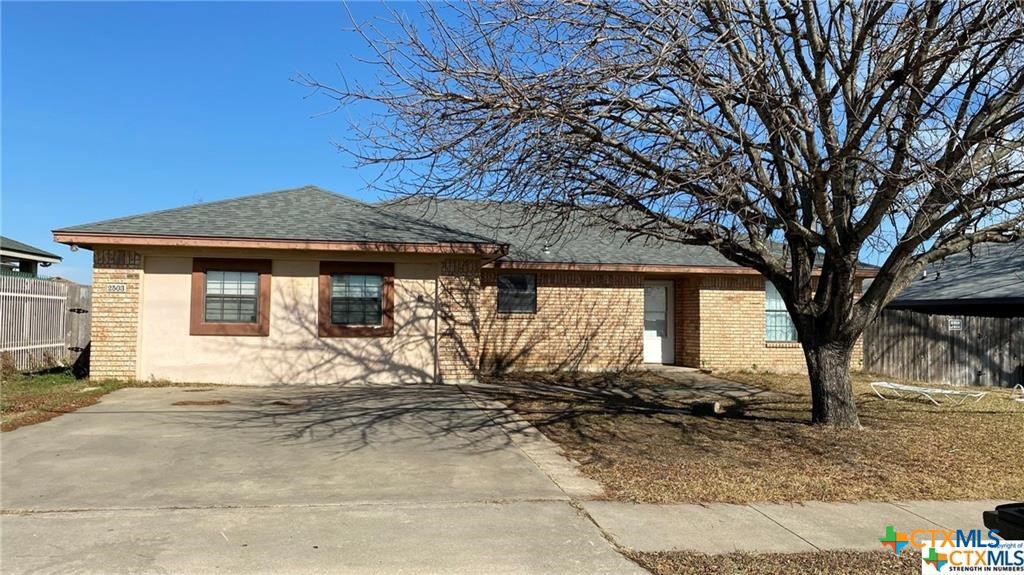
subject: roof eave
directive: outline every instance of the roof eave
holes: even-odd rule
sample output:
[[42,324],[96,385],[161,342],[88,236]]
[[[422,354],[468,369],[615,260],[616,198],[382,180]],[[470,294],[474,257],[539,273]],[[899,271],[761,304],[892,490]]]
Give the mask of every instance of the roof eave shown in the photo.
[[119,234],[53,230],[55,242],[89,248],[98,245],[214,248],[305,250],[318,251],[408,253],[473,255],[488,256],[500,256],[507,253],[508,246],[504,244],[463,242],[443,242],[425,243],[362,241],[338,241],[291,239],[238,238],[168,235]]
[[0,255],[11,258],[48,263],[59,263],[63,260],[60,256],[52,255],[45,255],[4,248],[0,249]]
[[[756,269],[736,265],[732,266],[719,266],[672,264],[595,263],[581,262],[555,262],[499,260],[485,264],[485,268],[532,271],[581,271],[604,272],[665,273],[713,274],[734,275],[761,275]],[[879,271],[875,269],[859,269],[856,277],[863,278],[875,277]],[[820,275],[820,269],[815,269],[812,275]]]
[[1019,305],[1024,304],[1024,296],[1003,296],[1001,297],[975,298],[941,298],[919,299],[897,299],[889,303],[887,307],[894,309],[906,309],[924,307],[932,307],[947,306],[951,307],[962,306]]

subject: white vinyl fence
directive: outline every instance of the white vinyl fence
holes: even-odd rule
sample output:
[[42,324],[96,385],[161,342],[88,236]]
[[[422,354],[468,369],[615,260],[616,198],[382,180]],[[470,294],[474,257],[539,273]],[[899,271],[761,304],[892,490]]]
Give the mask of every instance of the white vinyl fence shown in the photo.
[[[58,281],[0,275],[0,350],[5,362],[13,361],[15,368],[23,371],[71,363],[88,340],[88,320],[87,310],[90,291],[89,287]],[[82,337],[84,321],[85,342],[79,343]],[[69,306],[69,292],[72,300]]]

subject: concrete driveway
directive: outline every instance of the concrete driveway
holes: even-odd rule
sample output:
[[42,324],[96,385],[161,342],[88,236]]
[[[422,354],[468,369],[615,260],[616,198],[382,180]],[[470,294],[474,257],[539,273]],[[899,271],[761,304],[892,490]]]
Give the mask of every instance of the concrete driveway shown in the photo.
[[3,572],[146,572],[529,573],[624,573],[641,571],[613,550],[596,527],[572,506],[564,492],[479,408],[455,388],[438,386],[330,388],[161,388],[120,390],[104,398],[98,405],[2,435],[2,529],[0,554]]

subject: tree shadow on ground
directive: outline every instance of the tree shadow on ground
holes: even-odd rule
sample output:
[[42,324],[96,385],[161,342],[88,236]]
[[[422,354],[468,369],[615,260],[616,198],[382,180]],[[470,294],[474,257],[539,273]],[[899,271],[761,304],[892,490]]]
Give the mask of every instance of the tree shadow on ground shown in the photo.
[[637,418],[674,425],[681,434],[699,434],[704,438],[716,428],[691,426],[695,403],[723,399],[731,408],[718,418],[759,420],[763,417],[746,413],[744,406],[755,404],[769,408],[775,395],[750,387],[710,378],[687,385],[644,371],[624,373],[561,375],[523,373],[485,379],[479,383],[455,386],[430,384],[272,387],[233,401],[232,408],[208,412],[195,419],[195,425],[265,432],[268,441],[310,442],[329,441],[342,453],[400,442],[420,444],[431,449],[468,449],[478,451],[505,449],[513,443],[513,437],[536,428],[544,430],[562,425],[575,430],[583,437],[596,442],[614,439],[587,421],[592,418],[630,419]]

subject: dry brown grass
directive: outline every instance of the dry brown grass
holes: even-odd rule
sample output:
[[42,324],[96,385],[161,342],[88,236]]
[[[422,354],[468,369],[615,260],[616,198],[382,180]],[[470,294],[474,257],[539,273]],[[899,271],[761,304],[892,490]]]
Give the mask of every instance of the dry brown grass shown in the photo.
[[1007,390],[993,390],[983,401],[956,407],[937,407],[922,401],[881,401],[868,390],[869,376],[857,374],[854,382],[863,430],[837,430],[809,425],[809,390],[805,377],[731,372],[719,376],[771,391],[747,399],[723,402],[730,410],[726,417],[697,417],[688,412],[689,399],[670,397],[664,391],[686,387],[655,374],[552,376],[525,375],[505,377],[510,390],[503,399],[581,463],[584,472],[601,483],[610,498],[642,502],[702,502],[903,500],[918,499],[1024,499],[1024,404],[1007,400]]
[[714,555],[686,552],[672,552],[650,553],[626,552],[627,556],[656,575],[779,575],[796,573],[814,575],[901,575],[920,572],[920,553],[904,551],[901,555],[886,551],[823,551],[810,553],[784,554],[757,554],[737,553]]

